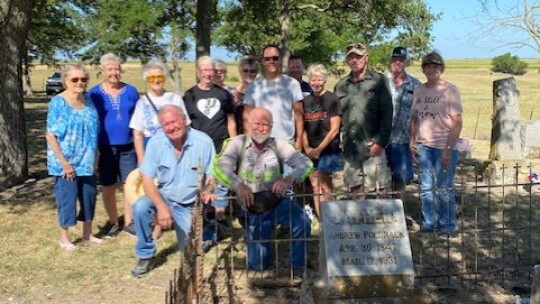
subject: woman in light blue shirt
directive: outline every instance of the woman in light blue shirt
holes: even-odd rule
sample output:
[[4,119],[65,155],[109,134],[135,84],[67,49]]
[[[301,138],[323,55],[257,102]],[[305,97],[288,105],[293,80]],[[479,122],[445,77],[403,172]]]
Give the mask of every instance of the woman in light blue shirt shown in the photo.
[[[97,142],[99,123],[96,110],[91,100],[85,97],[85,92],[89,74],[81,64],[67,65],[62,73],[62,80],[66,90],[50,100],[47,118],[46,136],[47,144],[47,161],[48,173],[55,177],[55,185],[54,189],[58,212],[59,224],[59,244],[62,249],[73,250],[77,248],[69,239],[68,228],[75,225],[77,220],[83,221],[83,240],[101,244],[101,240],[92,235],[92,221],[94,216],[96,199],[96,178],[94,172],[96,166]],[[81,205],[77,216],[77,199]]]

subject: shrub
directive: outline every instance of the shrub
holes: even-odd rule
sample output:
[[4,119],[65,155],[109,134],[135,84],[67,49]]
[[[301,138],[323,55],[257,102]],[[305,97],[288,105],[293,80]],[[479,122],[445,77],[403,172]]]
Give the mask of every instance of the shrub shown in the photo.
[[516,56],[512,56],[511,53],[506,53],[506,54],[492,58],[492,66],[491,70],[494,72],[500,72],[509,74],[514,75],[524,75],[527,71],[528,64],[522,61]]

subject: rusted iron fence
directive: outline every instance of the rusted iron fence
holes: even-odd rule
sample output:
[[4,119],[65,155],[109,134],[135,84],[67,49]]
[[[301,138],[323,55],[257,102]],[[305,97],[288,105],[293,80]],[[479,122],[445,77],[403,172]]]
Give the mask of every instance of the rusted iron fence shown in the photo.
[[[458,229],[455,233],[425,232],[420,229],[421,218],[419,194],[419,184],[415,182],[407,187],[404,193],[404,205],[415,270],[415,291],[427,286],[449,286],[495,284],[510,292],[516,288],[530,288],[534,265],[540,263],[540,185],[537,185],[538,177],[532,165],[524,169],[510,166],[501,170],[512,170],[514,177],[498,183],[490,182],[491,178],[481,175],[482,169],[479,164],[459,166],[456,176],[455,189],[457,204]],[[201,249],[202,207],[197,206],[190,243],[184,254],[180,268],[175,272],[166,296],[166,303],[254,303],[262,300],[275,299],[275,303],[295,303],[308,292],[310,297],[317,297],[312,291],[319,277],[318,267],[319,259],[319,228],[312,223],[312,236],[304,239],[309,243],[307,253],[308,266],[305,272],[302,288],[290,288],[293,282],[292,270],[287,259],[292,241],[288,236],[287,229],[276,229],[271,240],[274,251],[274,263],[270,270],[260,272],[248,270],[246,258],[246,242],[243,236],[243,229],[235,218],[237,205],[231,196],[230,215],[233,228],[232,235],[222,241],[205,255]],[[294,199],[299,204],[309,204],[312,194],[299,192]],[[336,185],[335,200],[348,199],[349,195],[341,186]],[[342,176],[335,176],[335,182],[341,180]]]

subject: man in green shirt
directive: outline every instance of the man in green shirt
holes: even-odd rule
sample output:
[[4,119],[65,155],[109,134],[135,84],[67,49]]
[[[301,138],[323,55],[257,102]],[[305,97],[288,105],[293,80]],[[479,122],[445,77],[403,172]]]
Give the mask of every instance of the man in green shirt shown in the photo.
[[341,79],[335,86],[334,92],[339,97],[342,109],[342,117],[343,155],[345,160],[344,173],[345,182],[350,191],[354,193],[357,199],[363,198],[366,192],[375,192],[380,197],[390,187],[391,177],[385,154],[385,148],[389,142],[392,126],[392,118],[393,112],[392,97],[384,75],[367,69],[368,53],[364,45],[357,43],[348,46],[345,60],[351,70],[350,74]]

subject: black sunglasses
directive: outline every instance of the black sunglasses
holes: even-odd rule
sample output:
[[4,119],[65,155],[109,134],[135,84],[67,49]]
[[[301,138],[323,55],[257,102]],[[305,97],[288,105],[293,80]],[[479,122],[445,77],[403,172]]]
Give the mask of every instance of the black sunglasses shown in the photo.
[[256,74],[257,72],[257,70],[255,69],[248,69],[246,68],[241,71],[244,73]]
[[278,56],[270,56],[268,57],[263,57],[264,61],[266,62],[275,61],[279,61],[280,59],[280,57]]

